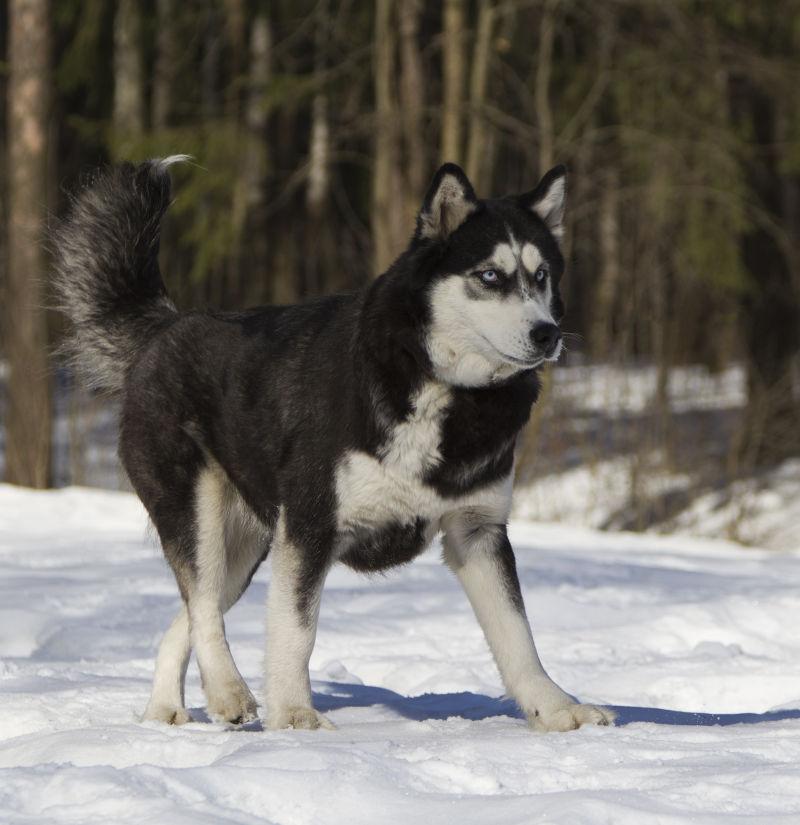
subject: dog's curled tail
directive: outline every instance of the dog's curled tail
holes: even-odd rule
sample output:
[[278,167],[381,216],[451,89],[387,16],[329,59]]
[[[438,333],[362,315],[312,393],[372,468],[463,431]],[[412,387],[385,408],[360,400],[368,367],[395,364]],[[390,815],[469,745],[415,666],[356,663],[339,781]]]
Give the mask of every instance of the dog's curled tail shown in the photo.
[[169,165],[189,158],[183,154],[152,160],[136,166],[127,162],[100,172],[74,198],[69,216],[50,235],[54,264],[53,285],[58,305],[71,322],[72,329],[63,346],[63,351],[92,387],[114,393],[122,389],[128,371],[144,346],[156,331],[176,316],[176,309],[167,294],[158,265],[161,220],[170,203]]

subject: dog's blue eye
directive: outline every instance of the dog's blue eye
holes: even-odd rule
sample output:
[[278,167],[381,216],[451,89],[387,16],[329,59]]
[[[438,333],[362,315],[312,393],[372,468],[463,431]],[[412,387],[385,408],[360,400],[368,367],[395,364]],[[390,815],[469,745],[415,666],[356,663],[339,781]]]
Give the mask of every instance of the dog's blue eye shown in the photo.
[[499,277],[496,271],[492,270],[487,270],[480,273],[480,277],[482,281],[486,284],[492,285],[498,283]]
[[546,279],[548,272],[546,268],[540,266],[535,273],[534,277],[537,284],[542,284]]

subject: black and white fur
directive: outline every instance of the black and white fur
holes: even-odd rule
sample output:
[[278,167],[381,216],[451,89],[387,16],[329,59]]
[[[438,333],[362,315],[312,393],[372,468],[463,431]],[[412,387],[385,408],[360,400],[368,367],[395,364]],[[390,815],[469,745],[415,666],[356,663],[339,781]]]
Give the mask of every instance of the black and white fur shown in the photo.
[[409,246],[387,272],[359,292],[331,296],[299,306],[273,306],[238,312],[178,312],[168,298],[158,267],[159,226],[170,200],[169,158],[105,171],[75,199],[71,215],[54,234],[55,282],[63,309],[73,322],[72,353],[95,385],[122,395],[120,455],[133,485],[155,525],[184,602],[161,644],[146,719],[174,723],[188,721],[182,689],[191,649],[196,652],[210,717],[237,724],[256,717],[256,702],[232,660],[222,616],[237,600],[268,553],[272,559],[266,661],[266,723],[273,728],[333,727],[313,707],[308,671],[325,575],[337,561],[361,571],[378,571],[412,560],[441,532],[445,562],[460,580],[483,629],[507,689],[537,730],[568,730],[588,722],[608,724],[613,717],[606,709],[578,704],[550,680],[539,661],[526,616],[506,527],[512,496],[515,446],[539,391],[537,368],[561,352],[559,282],[565,265],[559,247],[565,202],[565,170],[557,166],[527,195],[479,201],[461,169],[449,163],[438,171],[426,196]]

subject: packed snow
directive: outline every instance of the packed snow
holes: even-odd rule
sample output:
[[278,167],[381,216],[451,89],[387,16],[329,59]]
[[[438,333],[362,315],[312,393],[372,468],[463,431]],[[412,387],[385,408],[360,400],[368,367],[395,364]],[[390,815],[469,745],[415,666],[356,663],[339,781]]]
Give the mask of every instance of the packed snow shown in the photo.
[[[719,541],[600,532],[557,525],[516,522],[511,527],[527,606],[543,660],[556,681],[583,700],[611,704],[618,713],[617,726],[549,734],[534,734],[507,699],[470,607],[434,548],[412,564],[382,577],[366,578],[336,567],[328,580],[312,667],[315,701],[339,730],[265,732],[257,722],[239,731],[208,722],[196,669],[190,668],[187,697],[195,722],[178,728],[137,721],[146,703],[158,639],[178,607],[176,588],[134,496],[75,488],[39,494],[0,485],[0,823],[282,823],[415,823],[725,823],[741,818],[772,823],[800,820],[800,553],[757,550]],[[264,609],[269,577],[267,563],[226,620],[234,656],[250,685],[260,687]]]

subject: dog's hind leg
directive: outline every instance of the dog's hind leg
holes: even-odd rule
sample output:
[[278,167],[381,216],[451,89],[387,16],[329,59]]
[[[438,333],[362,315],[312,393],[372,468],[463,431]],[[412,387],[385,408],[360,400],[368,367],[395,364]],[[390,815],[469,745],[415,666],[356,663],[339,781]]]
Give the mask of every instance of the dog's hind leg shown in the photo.
[[333,724],[313,708],[309,672],[309,662],[316,634],[322,588],[327,570],[327,560],[312,562],[310,553],[304,553],[287,534],[285,513],[282,509],[271,550],[272,572],[269,590],[267,616],[266,685],[267,723],[271,729],[293,728],[300,729],[334,728]]
[[[185,708],[184,695],[185,678],[191,652],[188,608],[184,604],[162,639],[157,657],[151,697],[142,719],[163,722],[169,724],[182,724],[192,720]],[[225,538],[226,572],[225,585],[222,597],[222,609],[223,613],[232,607],[246,589],[253,574],[265,556],[268,545],[268,532],[232,493],[231,487],[226,485],[230,500],[225,508]]]
[[207,711],[213,720],[239,724],[254,719],[257,711],[256,702],[234,663],[226,638],[223,613],[238,597],[242,591],[242,581],[230,582],[234,566],[228,564],[225,542],[226,520],[229,503],[227,499],[229,483],[219,467],[207,467],[200,472],[196,487],[196,536],[195,575],[192,582],[185,588],[192,644],[195,650],[207,703]]
[[144,720],[160,721],[169,724],[182,724],[190,721],[190,717],[184,706],[184,690],[185,678],[191,651],[188,612],[184,604],[164,636],[159,647],[151,696],[143,716]]

